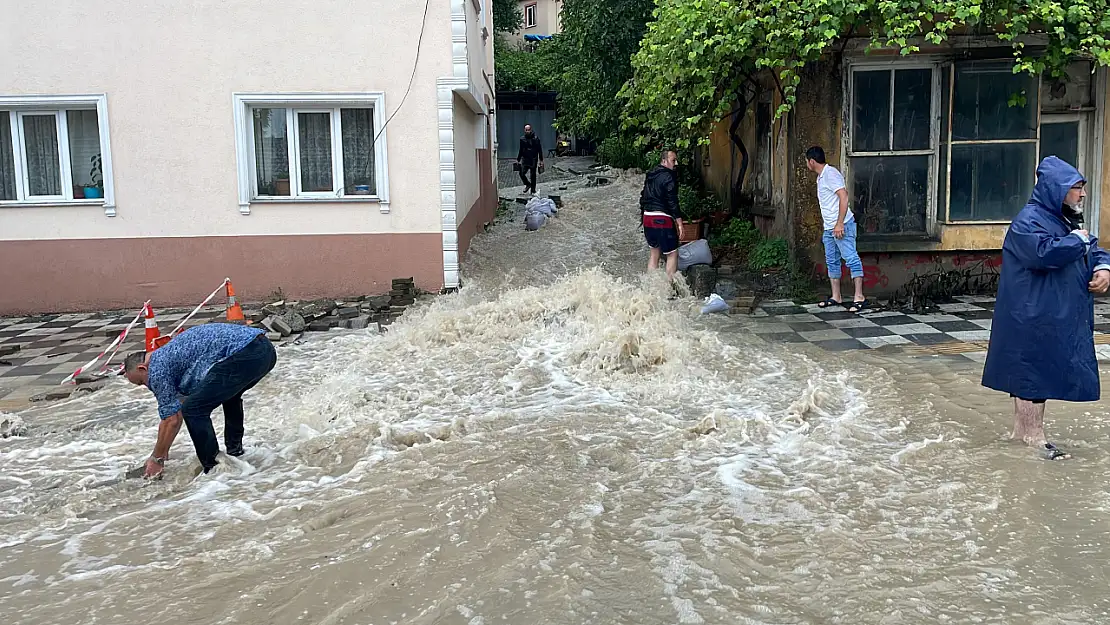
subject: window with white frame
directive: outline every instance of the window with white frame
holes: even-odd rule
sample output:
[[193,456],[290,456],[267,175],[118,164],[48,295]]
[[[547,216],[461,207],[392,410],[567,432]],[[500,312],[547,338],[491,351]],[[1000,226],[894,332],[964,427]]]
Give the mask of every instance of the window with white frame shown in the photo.
[[1039,153],[1047,149],[1080,161],[1083,125],[1067,116],[1041,117],[1040,80],[1025,73],[1014,74],[1011,61],[974,61],[960,62],[913,60],[902,63],[852,65],[850,79],[850,129],[847,144],[850,196],[862,234],[924,234],[932,232],[934,223],[1007,223],[1025,204],[1033,188]]
[[102,96],[56,98],[47,96],[0,97],[0,203],[27,204],[86,203],[111,205],[111,170],[105,123],[106,99]]
[[382,111],[384,107],[382,94],[332,96],[236,95],[239,114],[240,138],[240,175],[241,203],[259,200],[320,200],[353,199],[387,201]]
[[525,28],[533,28],[537,26],[537,4],[530,4],[525,6],[524,13]]

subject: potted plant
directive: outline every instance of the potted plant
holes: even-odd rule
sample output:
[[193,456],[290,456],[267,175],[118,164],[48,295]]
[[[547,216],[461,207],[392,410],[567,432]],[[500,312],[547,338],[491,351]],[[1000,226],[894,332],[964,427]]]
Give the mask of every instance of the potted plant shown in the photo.
[[696,189],[688,185],[680,185],[679,190],[679,210],[683,223],[679,236],[680,242],[687,243],[701,238],[702,222],[707,204]]
[[91,183],[84,185],[83,194],[83,198],[90,199],[98,199],[103,198],[103,187],[102,164],[101,154],[99,153],[91,157],[90,161],[91,165],[90,175]]
[[287,165],[281,164],[275,174],[274,185],[275,190],[274,193],[275,196],[290,196],[290,180]]
[[359,176],[354,178],[354,179],[350,186],[352,195],[371,195],[372,191],[372,180],[367,176]]

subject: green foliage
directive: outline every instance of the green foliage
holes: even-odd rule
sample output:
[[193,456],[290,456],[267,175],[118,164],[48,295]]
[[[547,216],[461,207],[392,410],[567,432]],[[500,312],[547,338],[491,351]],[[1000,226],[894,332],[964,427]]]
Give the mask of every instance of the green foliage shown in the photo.
[[643,148],[637,145],[635,139],[622,135],[614,135],[601,142],[597,148],[597,159],[603,164],[622,169],[640,168],[646,171],[652,168],[657,164],[659,159],[657,155],[645,152]]
[[523,23],[523,17],[519,8],[519,4],[517,0],[492,0],[491,5],[494,31],[501,33],[509,33],[518,31]]
[[691,220],[700,219],[705,216],[705,208],[706,204],[703,198],[696,188],[685,184],[681,184],[678,189],[679,211],[683,220]]
[[[632,62],[634,76],[619,93],[626,103],[625,124],[647,134],[674,141],[679,148],[706,141],[709,128],[733,109],[741,92],[763,75],[773,80],[785,100],[776,112],[776,118],[793,107],[802,67],[837,49],[840,38],[856,33],[869,33],[868,49],[892,48],[904,56],[920,50],[920,41],[940,45],[957,33],[979,34],[1012,45],[1016,71],[1062,78],[1070,61],[1089,57],[1101,66],[1110,65],[1110,23],[1103,0],[998,0],[987,3],[977,0],[796,0],[783,3],[755,0],[659,0],[654,17]],[[1041,32],[1048,42],[1044,49],[1027,49],[1022,35]]]
[[621,88],[633,75],[631,57],[638,49],[655,4],[655,0],[564,0],[562,12],[562,32],[556,39],[562,40],[558,82],[560,114],[557,123],[559,129],[580,136],[600,139],[615,134],[620,128],[622,102],[616,97]]
[[495,46],[495,77],[497,91],[552,91],[557,89],[558,72],[561,65],[558,59],[560,54],[558,42],[554,39],[537,43],[532,49],[526,49],[499,38]]
[[810,275],[795,266],[791,268],[790,281],[790,290],[789,295],[792,300],[799,302],[816,303],[819,299],[813,280]]
[[742,252],[750,252],[762,239],[762,235],[752,222],[741,218],[732,218],[723,229],[713,237],[712,245],[716,247],[732,247]]
[[680,175],[679,196],[679,208],[682,218],[686,220],[702,219],[715,212],[722,210],[722,204],[716,196],[701,189],[700,181],[683,182]]
[[749,254],[749,267],[754,270],[759,270],[785,267],[789,261],[789,252],[787,242],[784,238],[774,238],[760,241]]

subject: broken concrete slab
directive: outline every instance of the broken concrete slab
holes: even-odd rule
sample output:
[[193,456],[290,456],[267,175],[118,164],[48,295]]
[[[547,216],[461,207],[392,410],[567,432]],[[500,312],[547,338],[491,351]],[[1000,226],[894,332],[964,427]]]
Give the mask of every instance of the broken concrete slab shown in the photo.
[[265,305],[261,310],[263,314],[274,316],[278,316],[284,313],[285,307],[285,301],[280,301]]
[[306,319],[313,318],[322,314],[322,310],[320,306],[314,303],[310,303],[299,307],[298,311],[296,312]]
[[338,309],[337,316],[341,319],[351,319],[355,318],[359,316],[359,309],[356,307],[347,307]]
[[291,326],[281,317],[271,317],[271,325],[268,327],[273,331],[279,332],[283,336],[288,336],[293,333]]
[[755,297],[751,296],[746,297],[738,297],[730,300],[726,300],[730,308],[730,312],[740,314],[751,314],[755,307]]
[[291,311],[289,311],[280,318],[289,326],[291,333],[296,333],[303,332],[307,323],[305,318],[301,315]]
[[316,332],[324,332],[328,331],[332,327],[328,321],[320,320],[322,321],[314,321],[308,324],[305,331]]
[[347,329],[361,330],[367,328],[370,322],[370,318],[369,315],[361,315],[347,320],[346,325]]
[[67,386],[56,389],[52,389],[32,396],[28,400],[32,402],[57,401],[67,399],[73,394],[75,387],[71,387]]
[[266,332],[266,338],[272,342],[276,342],[281,340],[284,336],[279,332]]
[[715,289],[717,278],[717,269],[707,264],[697,264],[688,268],[682,272],[690,288],[691,294],[699,298],[708,297]]
[[73,394],[87,394],[92,393],[103,388],[108,384],[108,380],[98,380],[98,381],[79,384],[74,387]]

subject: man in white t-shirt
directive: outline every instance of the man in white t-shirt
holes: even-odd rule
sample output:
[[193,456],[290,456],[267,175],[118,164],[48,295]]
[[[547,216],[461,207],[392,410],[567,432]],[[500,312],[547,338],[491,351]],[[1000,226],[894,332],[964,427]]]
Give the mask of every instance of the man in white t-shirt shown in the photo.
[[[827,164],[823,148],[815,146],[806,150],[807,168],[817,174],[817,193],[822,215],[824,232],[822,239],[825,250],[827,270],[831,285],[831,296],[817,305],[821,308],[847,305],[849,312],[860,312],[869,305],[863,293],[863,266],[856,249],[857,224],[848,206],[848,198],[843,175],[834,167]],[[852,303],[844,303],[841,294],[841,260],[847,265],[853,280],[855,293]]]

